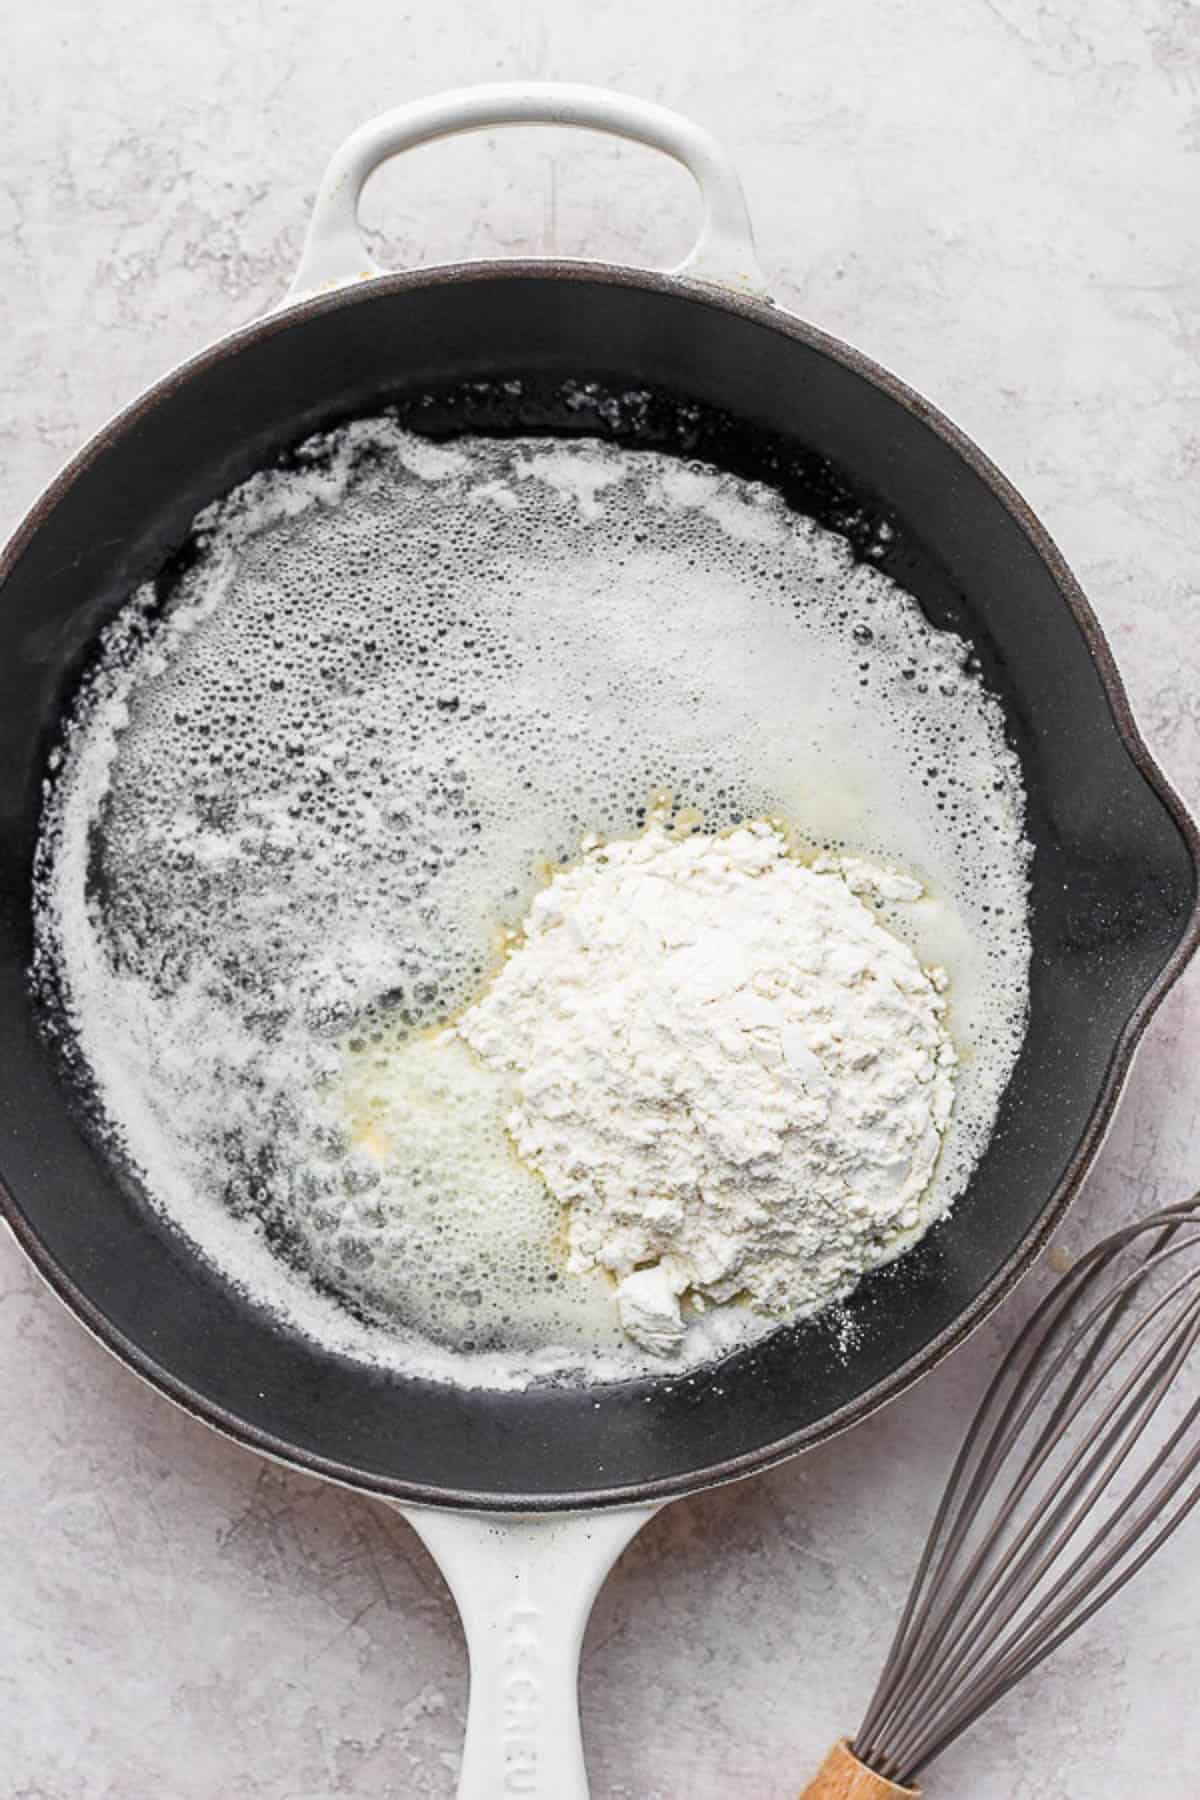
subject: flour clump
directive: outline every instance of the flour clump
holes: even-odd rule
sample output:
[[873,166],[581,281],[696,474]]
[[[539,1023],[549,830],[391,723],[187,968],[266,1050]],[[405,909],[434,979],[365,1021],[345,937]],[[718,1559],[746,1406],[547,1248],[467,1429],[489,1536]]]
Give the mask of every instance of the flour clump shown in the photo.
[[742,1297],[764,1314],[795,1316],[823,1305],[919,1234],[936,1214],[929,1190],[953,1104],[956,1054],[947,1025],[946,978],[880,923],[859,893],[875,891],[917,899],[919,883],[830,857],[808,866],[790,852],[782,830],[761,820],[719,835],[674,836],[656,819],[640,837],[597,845],[555,876],[533,902],[523,935],[486,993],[458,1020],[457,1032],[487,1065],[515,1075],[517,1097],[507,1122],[515,1147],[569,1210],[568,1268],[578,1274],[601,1267],[617,1278],[622,1325],[646,1349],[670,1355],[686,1335],[681,1299],[696,1309]]

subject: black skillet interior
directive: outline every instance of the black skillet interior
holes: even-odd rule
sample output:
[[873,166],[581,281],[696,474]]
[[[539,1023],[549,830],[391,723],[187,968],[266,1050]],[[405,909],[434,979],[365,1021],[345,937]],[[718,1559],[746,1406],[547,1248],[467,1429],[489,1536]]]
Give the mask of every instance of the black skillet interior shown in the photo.
[[[52,1282],[97,1333],[172,1397],[241,1438],[316,1470],[409,1498],[483,1505],[584,1505],[673,1491],[763,1465],[862,1416],[947,1350],[1014,1280],[1064,1207],[1105,1124],[1140,1027],[1195,943],[1197,874],[1192,826],[1140,746],[1091,616],[1039,528],[968,443],[892,380],[796,322],[652,277],[544,266],[392,278],[250,329],[169,379],[100,438],[37,509],[8,556],[0,608],[0,1164],[10,1222]],[[410,1382],[331,1356],[279,1327],[199,1261],[124,1182],[89,1139],[38,1037],[25,979],[30,950],[29,874],[45,755],[97,631],[138,581],[164,564],[201,506],[323,424],[421,393],[442,397],[410,414],[424,429],[612,430],[606,395],[634,389],[695,404],[627,401],[619,415],[641,435],[767,478],[894,573],[931,615],[973,639],[1023,760],[1034,845],[1032,1013],[1026,1044],[993,1138],[967,1196],[913,1253],[863,1283],[849,1305],[852,1333],[826,1318],[784,1330],[708,1373],[594,1389],[487,1395]],[[895,528],[880,556],[879,519]]]

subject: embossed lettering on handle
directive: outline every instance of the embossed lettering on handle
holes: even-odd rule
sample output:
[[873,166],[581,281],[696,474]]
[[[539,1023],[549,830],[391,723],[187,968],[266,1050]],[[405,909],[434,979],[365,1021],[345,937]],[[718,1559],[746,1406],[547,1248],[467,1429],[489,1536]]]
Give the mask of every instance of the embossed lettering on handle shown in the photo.
[[524,1517],[456,1513],[401,1507],[445,1574],[462,1618],[470,1659],[470,1698],[458,1800],[587,1800],[588,1790],[578,1718],[578,1658],[588,1617],[598,1589],[622,1550],[658,1508],[644,1507],[595,1514]]
[[[502,1732],[506,1793],[534,1795],[543,1789],[538,1753],[539,1738],[544,1728],[544,1677],[542,1653],[543,1615],[538,1607],[525,1599],[509,1608],[504,1620]],[[517,1583],[528,1591],[533,1586],[530,1565],[525,1561],[515,1572]]]

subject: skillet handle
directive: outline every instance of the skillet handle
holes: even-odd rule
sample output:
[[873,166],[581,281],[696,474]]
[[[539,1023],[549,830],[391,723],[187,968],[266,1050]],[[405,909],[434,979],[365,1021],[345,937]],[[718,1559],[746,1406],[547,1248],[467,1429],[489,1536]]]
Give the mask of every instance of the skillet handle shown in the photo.
[[767,299],[740,180],[724,151],[706,131],[682,116],[650,102],[587,85],[531,82],[491,84],[448,92],[392,110],[364,124],[343,143],[328,166],[319,188],[300,264],[284,304],[385,272],[369,256],[358,228],[357,207],[366,180],[383,162],[406,150],[447,136],[514,124],[551,124],[590,128],[659,149],[689,169],[699,187],[704,210],[697,242],[673,274]]
[[457,1800],[499,1800],[503,1796],[539,1796],[546,1800],[589,1800],[578,1713],[578,1659],[588,1616],[603,1580],[632,1537],[659,1509],[653,1506],[601,1513],[528,1517],[460,1513],[399,1506],[443,1572],[458,1607],[467,1639],[470,1664],[469,1706]]

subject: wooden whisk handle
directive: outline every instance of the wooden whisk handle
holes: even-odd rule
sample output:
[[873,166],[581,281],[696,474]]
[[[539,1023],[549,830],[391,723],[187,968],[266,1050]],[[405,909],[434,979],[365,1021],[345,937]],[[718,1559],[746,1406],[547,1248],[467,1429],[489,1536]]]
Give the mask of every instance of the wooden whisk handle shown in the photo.
[[848,1740],[843,1739],[832,1748],[814,1779],[802,1792],[799,1800],[919,1800],[920,1789],[902,1787],[879,1775],[860,1762],[851,1749]]

